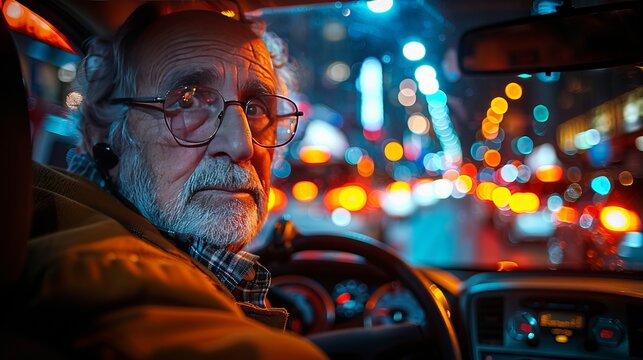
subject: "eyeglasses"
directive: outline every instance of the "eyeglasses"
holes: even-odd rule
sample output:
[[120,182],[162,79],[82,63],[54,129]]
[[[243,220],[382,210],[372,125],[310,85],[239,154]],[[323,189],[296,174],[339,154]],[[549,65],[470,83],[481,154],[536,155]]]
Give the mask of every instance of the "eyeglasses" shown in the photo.
[[201,146],[211,141],[216,134],[222,122],[226,108],[230,105],[238,105],[243,108],[247,119],[254,143],[262,147],[273,148],[285,145],[293,139],[297,126],[299,117],[304,115],[292,100],[278,95],[260,95],[245,101],[234,100],[226,101],[218,91],[210,88],[190,85],[191,86],[181,86],[168,92],[165,97],[115,98],[110,101],[114,104],[119,104],[145,106],[159,110],[164,113],[165,122],[170,132],[179,145],[190,147]]

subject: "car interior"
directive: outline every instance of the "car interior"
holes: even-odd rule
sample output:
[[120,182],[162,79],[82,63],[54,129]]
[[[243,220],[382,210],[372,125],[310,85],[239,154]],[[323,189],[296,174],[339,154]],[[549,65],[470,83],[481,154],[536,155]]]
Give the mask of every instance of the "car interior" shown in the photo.
[[[219,11],[261,18],[287,45],[299,78],[291,96],[305,113],[292,144],[275,152],[268,222],[249,248],[272,273],[270,304],[289,310],[288,331],[307,337],[334,359],[643,359],[643,195],[643,3],[636,1],[473,0],[444,2],[439,0],[386,1],[244,0],[215,2]],[[143,1],[3,0],[2,32],[4,135],[2,148],[7,166],[2,181],[4,235],[0,261],[3,292],[11,290],[24,268],[31,226],[31,160],[65,169],[67,152],[78,143],[78,95],[72,84],[88,38],[111,34]],[[195,1],[169,1],[186,7]]]

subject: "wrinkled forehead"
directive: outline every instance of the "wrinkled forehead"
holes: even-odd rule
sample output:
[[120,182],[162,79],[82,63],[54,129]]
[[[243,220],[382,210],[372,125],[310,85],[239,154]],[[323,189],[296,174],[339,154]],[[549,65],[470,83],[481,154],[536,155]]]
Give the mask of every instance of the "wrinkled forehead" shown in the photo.
[[210,61],[213,65],[223,63],[236,66],[265,79],[275,82],[274,73],[269,52],[261,39],[245,24],[213,12],[196,10],[176,13],[164,16],[147,28],[137,40],[134,49],[134,59],[138,78],[160,79],[176,67],[196,66],[201,67],[207,66]]

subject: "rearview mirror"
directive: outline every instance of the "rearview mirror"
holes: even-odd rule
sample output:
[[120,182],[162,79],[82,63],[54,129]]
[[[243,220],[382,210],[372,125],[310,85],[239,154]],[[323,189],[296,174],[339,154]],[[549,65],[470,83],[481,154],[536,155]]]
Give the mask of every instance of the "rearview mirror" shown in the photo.
[[577,9],[565,10],[552,14],[536,16],[470,30],[461,37],[459,48],[459,64],[463,72],[472,74],[497,73],[531,73],[599,68],[643,62],[643,7],[641,2],[630,2]]

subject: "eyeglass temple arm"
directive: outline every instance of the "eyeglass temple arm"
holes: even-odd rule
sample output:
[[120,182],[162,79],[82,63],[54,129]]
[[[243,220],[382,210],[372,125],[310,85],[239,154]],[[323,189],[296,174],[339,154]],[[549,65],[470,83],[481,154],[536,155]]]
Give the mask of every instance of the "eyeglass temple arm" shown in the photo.
[[298,112],[295,112],[287,114],[277,115],[278,118],[282,118],[295,116],[300,117],[304,115],[305,114],[301,111],[296,111]]
[[162,110],[163,108],[162,104],[165,100],[165,98],[157,97],[142,97],[140,98],[114,98],[110,100],[110,104],[122,104],[130,106],[133,105],[137,105],[149,107]]

